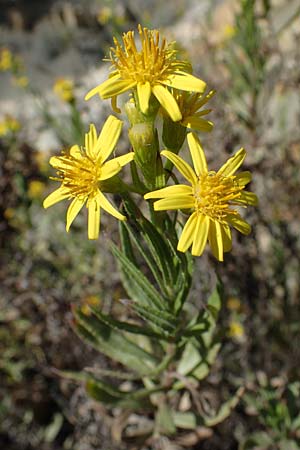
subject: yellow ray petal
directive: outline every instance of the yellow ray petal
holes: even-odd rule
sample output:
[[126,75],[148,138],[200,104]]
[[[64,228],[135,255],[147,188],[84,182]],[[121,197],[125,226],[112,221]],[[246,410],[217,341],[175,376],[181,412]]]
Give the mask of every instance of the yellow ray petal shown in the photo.
[[195,173],[192,169],[189,164],[188,164],[179,156],[167,150],[165,150],[161,152],[162,155],[168,158],[188,181],[193,184],[196,184],[197,180],[196,174]]
[[207,95],[202,96],[202,98],[197,101],[197,107],[198,109],[209,101],[216,93],[216,91],[214,90],[210,90]]
[[220,260],[218,261],[223,261],[223,238],[220,224],[217,220],[211,219],[210,220],[209,233],[208,235],[211,248],[212,252],[216,259]]
[[121,169],[121,165],[114,159],[112,159],[104,164],[101,168],[101,172],[100,174],[99,181],[103,181],[108,179],[112,177],[118,173]]
[[117,103],[117,96],[113,96],[111,99],[111,106],[114,112],[120,114],[122,109],[118,108]]
[[195,201],[193,197],[191,196],[185,195],[181,195],[183,196],[170,197],[159,200],[154,203],[154,211],[165,210],[189,209],[194,206]]
[[[52,167],[59,170],[63,170],[70,167],[70,162],[63,153],[62,156],[55,156],[51,157],[49,162]],[[79,159],[83,156],[78,145],[74,145],[69,149],[68,153],[72,156],[77,159]]]
[[102,99],[105,99],[117,96],[131,89],[137,85],[136,81],[119,79],[119,76],[115,76],[108,79],[96,88],[88,93],[85,100],[87,100],[98,92]]
[[199,176],[200,175],[207,173],[208,169],[207,168],[207,163],[206,159],[205,154],[201,145],[201,143],[197,135],[191,132],[187,134],[187,139],[194,166],[196,174]]
[[197,214],[195,211],[189,218],[184,227],[182,232],[178,243],[177,250],[182,252],[186,252],[193,242],[197,220]]
[[235,183],[239,185],[237,186],[241,186],[241,187],[246,185],[251,181],[252,177],[251,173],[248,171],[245,171],[241,172],[236,175],[235,176]]
[[92,240],[94,240],[98,238],[100,229],[100,207],[99,202],[97,197],[93,198],[95,199],[90,199],[87,204],[88,210],[88,238]]
[[79,198],[74,198],[70,205],[69,206],[67,212],[66,231],[68,232],[72,223],[78,214],[85,202],[85,200],[77,199]]
[[229,158],[227,162],[222,166],[218,172],[218,174],[222,174],[224,176],[230,176],[235,173],[238,168],[240,167],[244,160],[246,155],[246,152],[244,148],[241,148],[233,157]]
[[54,156],[50,158],[49,163],[53,168],[58,169],[63,169],[68,167],[68,166],[64,161],[63,157],[55,156]]
[[176,71],[176,73],[168,76],[167,80],[162,81],[164,84],[173,88],[186,91],[203,93],[206,87],[206,83],[202,80],[186,72]]
[[232,239],[230,227],[226,224],[219,224],[221,225],[221,229],[223,242],[223,248],[224,252],[228,252],[231,250],[232,246]]
[[240,215],[228,215],[226,219],[230,224],[240,232],[245,235],[251,234],[250,233],[251,231],[251,227],[246,221],[242,219]]
[[94,150],[97,155],[97,158],[101,159],[102,164],[109,156],[112,152],[119,138],[122,128],[123,122],[113,116],[111,114],[107,119],[103,126],[103,127],[99,136]]
[[139,105],[142,112],[142,113],[146,114],[148,110],[149,106],[149,101],[151,94],[151,86],[149,82],[144,82],[146,83],[138,83],[137,86],[137,92],[139,101]]
[[204,119],[200,117],[194,116],[187,116],[181,122],[182,125],[188,128],[194,129],[200,131],[206,132],[210,132],[213,128],[214,124],[210,121]]
[[156,85],[152,87],[152,91],[155,96],[161,105],[167,112],[171,118],[174,122],[180,121],[182,119],[182,115],[180,111],[179,107],[176,101],[172,95],[168,90],[168,89],[160,85]]
[[245,205],[257,206],[258,204],[258,200],[257,195],[251,192],[247,191],[243,191],[240,193],[240,197],[235,200],[236,202],[237,203]]
[[118,211],[117,211],[106,198],[99,190],[97,197],[99,199],[99,203],[102,208],[110,214],[120,220],[124,220],[127,218]]
[[114,158],[115,161],[119,163],[121,167],[125,166],[127,163],[131,162],[134,158],[134,152],[130,152],[127,154],[123,155],[119,157]]
[[92,158],[95,157],[95,153],[94,150],[97,140],[97,132],[94,124],[90,124],[90,128],[88,133],[85,134],[85,148],[88,155],[88,156]]
[[75,158],[80,158],[82,157],[82,153],[78,145],[74,145],[70,148],[69,153],[70,155]]
[[192,195],[192,191],[193,192],[191,187],[186,185],[173,185],[175,186],[170,186],[154,191],[148,193],[144,195],[144,197],[147,201],[147,199],[160,198],[169,197],[187,195]]
[[85,98],[86,102],[88,100],[95,95],[98,94],[100,95],[100,91],[104,84],[104,88],[108,83],[109,85],[114,82],[115,82],[120,79],[120,75],[118,74],[112,76],[107,80],[106,80],[101,84],[97,86],[91,90],[86,94]]
[[201,256],[204,250],[205,246],[207,242],[209,229],[210,225],[210,220],[208,216],[204,215],[198,215],[194,234],[192,250],[192,255],[195,256]]
[[47,208],[53,205],[58,202],[67,198],[70,196],[69,191],[65,188],[61,186],[60,187],[50,194],[46,198],[43,203],[43,207],[46,208]]

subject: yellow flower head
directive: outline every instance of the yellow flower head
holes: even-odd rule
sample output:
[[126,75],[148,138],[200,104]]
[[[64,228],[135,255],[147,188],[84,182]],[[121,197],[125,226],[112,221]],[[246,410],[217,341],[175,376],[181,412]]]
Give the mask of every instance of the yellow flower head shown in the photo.
[[21,125],[19,121],[15,118],[9,115],[6,115],[4,121],[3,119],[0,123],[0,137],[3,136],[5,136],[11,133],[15,133],[19,131],[21,127]]
[[246,154],[245,150],[241,149],[221,167],[218,172],[208,170],[205,155],[198,137],[193,133],[188,133],[187,138],[194,166],[194,170],[178,155],[166,150],[160,153],[168,158],[188,181],[190,185],[179,184],[145,194],[145,199],[160,198],[154,204],[154,210],[165,210],[191,209],[192,213],[184,227],[178,243],[178,250],[184,252],[192,245],[192,255],[199,256],[203,253],[207,240],[209,241],[213,254],[219,261],[223,261],[223,253],[231,250],[232,242],[230,225],[245,235],[249,234],[251,230],[250,225],[242,219],[235,206],[257,205],[256,195],[243,189],[251,180],[251,174],[247,171],[233,175],[243,162]]
[[13,65],[13,56],[9,49],[6,48],[2,48],[0,52],[0,71],[6,71],[11,69]]
[[242,310],[242,307],[240,299],[236,297],[229,297],[226,303],[227,308],[231,311],[234,312],[238,312]]
[[58,177],[53,179],[61,182],[61,186],[47,197],[44,201],[44,207],[47,208],[60,201],[66,199],[73,199],[68,209],[67,214],[66,229],[68,232],[72,223],[85,203],[88,209],[88,235],[89,239],[97,239],[99,234],[100,220],[100,207],[121,221],[126,218],[116,210],[106,198],[101,191],[101,182],[109,179],[118,173],[122,167],[133,159],[134,154],[130,153],[107,161],[107,159],[113,151],[121,132],[122,126],[122,122],[113,116],[109,116],[105,123],[99,136],[98,137],[95,126],[92,124],[89,131],[85,136],[85,147],[82,148],[77,145],[73,146],[68,153],[64,153],[60,156],[51,158],[50,163],[57,171]]
[[110,98],[114,99],[119,95],[131,89],[136,89],[138,101],[142,112],[146,114],[149,108],[149,102],[151,94],[155,96],[161,105],[167,112],[173,121],[178,121],[182,119],[182,115],[175,99],[169,89],[169,87],[193,92],[203,93],[206,86],[205,82],[197,78],[189,73],[190,67],[189,63],[182,61],[176,59],[176,51],[167,44],[165,38],[160,42],[160,33],[156,30],[150,30],[143,28],[139,25],[138,30],[142,47],[138,50],[135,42],[134,31],[129,31],[123,35],[123,46],[114,38],[115,48],[111,49],[109,61],[112,63],[113,70],[109,79],[90,91],[86,97],[86,101],[94,95],[98,94],[104,99]]
[[201,107],[206,104],[215,93],[213,89],[205,95],[197,92],[189,92],[183,91],[173,90],[173,94],[176,100],[183,118],[178,122],[183,126],[187,128],[194,129],[199,131],[206,132],[211,131],[213,127],[213,123],[202,117],[213,111],[210,109],[205,109],[201,111],[200,110]]
[[60,99],[66,102],[71,102],[74,98],[74,85],[73,81],[69,79],[59,78],[58,78],[55,83],[53,87],[54,92],[57,94]]
[[18,76],[13,79],[14,83],[18,86],[22,88],[26,88],[28,86],[29,82],[29,80],[27,76],[23,75],[22,76]]
[[235,338],[238,340],[244,337],[245,333],[245,331],[243,325],[239,322],[233,321],[229,323],[228,336],[234,338]]
[[45,190],[45,183],[41,181],[37,180],[31,180],[28,187],[28,197],[32,199],[36,199],[41,198],[41,197]]
[[101,8],[97,15],[97,21],[98,21],[100,25],[104,25],[108,23],[113,17],[113,12],[111,8],[106,6],[105,6]]

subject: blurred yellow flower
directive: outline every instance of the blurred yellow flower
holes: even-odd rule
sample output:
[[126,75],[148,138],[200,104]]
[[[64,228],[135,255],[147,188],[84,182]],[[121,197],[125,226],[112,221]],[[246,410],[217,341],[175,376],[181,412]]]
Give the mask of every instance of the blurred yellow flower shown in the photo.
[[82,300],[82,304],[81,309],[80,307],[82,313],[88,316],[92,314],[91,313],[90,306],[96,307],[100,305],[101,301],[100,301],[99,297],[95,296],[96,295],[92,295],[87,297]]
[[98,93],[102,99],[112,98],[114,104],[117,96],[131,89],[135,89],[142,113],[147,114],[149,107],[149,101],[152,93],[167,112],[173,121],[178,121],[182,119],[182,115],[175,99],[169,89],[169,87],[194,92],[203,93],[206,86],[205,82],[190,74],[190,63],[176,59],[176,50],[172,49],[170,43],[168,46],[164,38],[160,43],[160,33],[156,30],[149,30],[139,25],[138,28],[141,44],[141,50],[137,49],[133,30],[123,34],[123,46],[119,43],[117,39],[114,39],[115,48],[111,48],[110,57],[108,60],[112,63],[113,70],[108,79],[98,86],[90,91],[86,96],[86,101]]
[[27,194],[30,199],[37,199],[41,198],[45,190],[45,183],[41,181],[37,180],[33,180],[29,182]]
[[11,133],[15,133],[20,130],[21,126],[20,122],[16,119],[13,117],[9,115],[8,115],[6,116],[5,116],[4,120],[0,121],[0,137],[3,136],[5,136]]
[[49,157],[48,152],[37,150],[34,154],[34,159],[39,168],[40,171],[43,172],[48,172],[49,164],[48,166],[48,161]]
[[97,20],[101,25],[105,25],[106,24],[111,20],[113,16],[113,12],[111,8],[107,6],[105,6],[101,8],[97,15]]
[[14,209],[9,207],[4,210],[4,216],[6,220],[11,220],[14,216],[15,215],[15,211]]
[[229,297],[226,303],[227,308],[231,311],[235,312],[236,311],[240,311],[241,309],[241,301],[236,297]]
[[72,102],[74,99],[74,83],[71,79],[59,78],[58,78],[55,83],[53,87],[54,92],[55,92],[62,101],[67,102]]
[[228,24],[226,24],[223,29],[224,37],[225,39],[229,40],[233,37],[234,37],[237,31],[235,26]]
[[6,48],[2,48],[0,52],[0,71],[6,71],[11,69],[13,65],[13,56],[9,49]]
[[221,167],[218,172],[208,170],[205,155],[198,138],[192,131],[187,138],[194,167],[194,171],[181,157],[167,150],[161,152],[162,155],[168,158],[188,181],[192,186],[180,184],[171,186],[148,193],[143,198],[148,199],[160,199],[153,204],[156,211],[185,209],[193,211],[184,227],[178,243],[177,249],[182,252],[186,252],[192,245],[192,255],[200,256],[203,252],[208,239],[213,254],[219,261],[223,261],[223,253],[231,250],[232,244],[230,225],[245,235],[249,234],[251,230],[250,225],[242,219],[235,206],[257,205],[257,198],[255,194],[244,190],[245,186],[251,181],[251,173],[246,171],[233,175],[243,162],[246,155],[245,149],[241,149]]
[[245,331],[243,325],[239,322],[235,321],[231,321],[229,325],[228,332],[228,336],[233,338],[240,339],[244,337],[245,335]]
[[27,76],[23,75],[21,76],[14,77],[14,83],[18,86],[24,88],[28,86],[29,82],[29,80]]
[[109,116],[105,123],[99,136],[97,134],[95,126],[92,124],[89,131],[85,136],[85,148],[74,145],[68,153],[64,153],[60,156],[51,158],[50,163],[57,171],[58,177],[53,179],[61,182],[61,186],[44,200],[44,207],[47,208],[64,199],[73,199],[68,209],[67,213],[66,230],[69,231],[69,228],[83,206],[86,204],[88,211],[88,239],[97,239],[99,234],[100,222],[100,209],[102,208],[115,217],[120,220],[125,220],[125,216],[119,213],[104,196],[101,189],[101,182],[109,179],[116,175],[121,169],[126,164],[133,160],[134,152],[113,159],[109,161],[106,161],[114,149],[120,135],[122,127],[122,122],[113,116]]

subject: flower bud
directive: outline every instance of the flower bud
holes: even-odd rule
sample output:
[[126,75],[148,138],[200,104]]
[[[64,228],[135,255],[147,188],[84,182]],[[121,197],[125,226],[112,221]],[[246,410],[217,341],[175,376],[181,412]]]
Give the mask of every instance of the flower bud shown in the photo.
[[177,154],[181,148],[184,142],[186,134],[186,128],[177,122],[173,122],[167,115],[164,115],[163,126],[163,130],[162,137],[164,145],[171,151]]
[[159,153],[159,144],[158,139],[157,132],[154,128],[152,123],[148,122],[135,124],[131,127],[128,132],[129,138],[135,153],[135,161],[140,168],[145,179],[148,188],[155,188],[156,168],[156,164],[157,156]]

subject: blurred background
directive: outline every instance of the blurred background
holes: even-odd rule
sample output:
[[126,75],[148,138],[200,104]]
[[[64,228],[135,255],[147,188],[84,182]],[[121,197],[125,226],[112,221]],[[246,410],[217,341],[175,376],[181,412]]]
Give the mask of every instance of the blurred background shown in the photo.
[[[83,387],[60,378],[54,371],[109,364],[79,340],[73,332],[71,306],[93,302],[108,308],[124,295],[113,258],[109,252],[109,239],[117,240],[117,225],[104,215],[99,242],[88,241],[86,235],[86,217],[79,215],[69,235],[65,231],[65,203],[43,211],[42,201],[57,185],[48,176],[55,176],[48,163],[50,155],[81,141],[91,121],[100,129],[110,111],[110,103],[96,98],[84,103],[84,95],[107,77],[109,64],[102,61],[109,53],[113,36],[120,37],[125,30],[136,29],[138,23],[160,30],[170,40],[176,40],[181,56],[191,59],[195,74],[206,81],[210,89],[217,89],[210,118],[215,124],[213,132],[202,137],[210,166],[218,169],[232,152],[243,146],[247,149],[246,168],[254,173],[251,188],[259,197],[259,206],[246,213],[253,230],[249,238],[235,235],[233,249],[222,264],[215,262],[208,251],[197,261],[195,279],[191,299],[205,299],[218,272],[224,283],[224,302],[220,328],[223,346],[215,368],[202,388],[211,402],[216,403],[229,392],[241,385],[246,386],[246,394],[229,419],[206,435],[199,433],[156,440],[153,450],[179,450],[183,448],[208,450],[261,449],[300,450],[300,337],[300,309],[299,305],[300,245],[300,126],[300,0],[175,0],[168,2],[153,0],[72,0],[0,0],[0,260],[0,448],[7,450],[123,450],[144,448],[128,437],[116,446],[110,435],[114,417],[112,413],[88,398]],[[125,152],[128,145],[125,131],[118,149]]]

